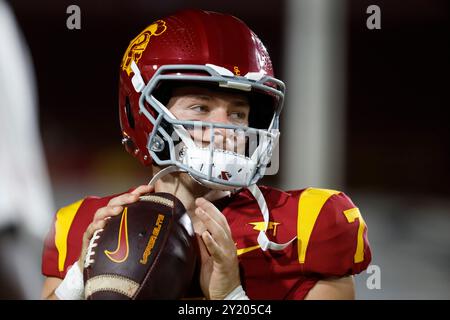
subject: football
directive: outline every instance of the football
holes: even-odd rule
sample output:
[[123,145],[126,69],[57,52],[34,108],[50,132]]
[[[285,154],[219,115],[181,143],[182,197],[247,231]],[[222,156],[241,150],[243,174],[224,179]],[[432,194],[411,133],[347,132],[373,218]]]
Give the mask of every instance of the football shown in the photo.
[[110,219],[103,230],[98,230],[92,238],[87,252],[84,270],[85,298],[90,300],[109,299],[178,299],[183,297],[191,283],[195,268],[198,249],[192,223],[182,203],[173,195],[166,193],[154,193],[147,196],[142,196],[138,202],[126,206],[121,214]]

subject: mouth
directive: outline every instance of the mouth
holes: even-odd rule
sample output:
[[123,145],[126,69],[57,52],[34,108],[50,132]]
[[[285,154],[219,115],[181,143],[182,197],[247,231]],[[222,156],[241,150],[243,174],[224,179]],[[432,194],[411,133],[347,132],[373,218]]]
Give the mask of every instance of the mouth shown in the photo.
[[[221,136],[220,139],[215,139],[214,141],[213,148],[216,149],[227,151],[243,155],[245,154],[245,145],[246,147],[245,141],[238,141],[238,139],[221,139]],[[210,141],[200,140],[194,140],[195,143],[198,147],[203,148],[209,148],[211,144],[211,142]]]

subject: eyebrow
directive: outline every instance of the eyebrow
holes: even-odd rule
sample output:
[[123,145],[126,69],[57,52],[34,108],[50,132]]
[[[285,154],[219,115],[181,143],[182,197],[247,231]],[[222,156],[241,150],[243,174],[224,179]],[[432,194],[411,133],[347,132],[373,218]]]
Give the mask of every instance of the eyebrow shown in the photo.
[[[250,106],[249,102],[244,99],[237,98],[232,100],[231,99],[231,104],[238,107],[245,107]],[[187,96],[190,98],[192,98],[206,101],[210,101],[212,100],[211,96],[202,94],[188,94]]]
[[194,98],[202,100],[207,100],[207,101],[211,100],[211,97],[207,95],[197,94],[188,94],[187,96],[190,98]]

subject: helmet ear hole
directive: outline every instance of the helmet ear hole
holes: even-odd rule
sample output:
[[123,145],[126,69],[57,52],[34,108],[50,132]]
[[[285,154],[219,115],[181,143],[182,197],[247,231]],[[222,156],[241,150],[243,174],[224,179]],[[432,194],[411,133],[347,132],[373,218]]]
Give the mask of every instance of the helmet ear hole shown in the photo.
[[126,96],[125,103],[125,111],[127,118],[128,124],[131,129],[134,129],[135,127],[135,121],[131,111],[131,106],[130,101],[128,96]]
[[132,140],[132,139],[126,136],[122,139],[122,144],[123,144],[127,152],[131,154],[134,154],[136,149],[136,145],[135,144]]

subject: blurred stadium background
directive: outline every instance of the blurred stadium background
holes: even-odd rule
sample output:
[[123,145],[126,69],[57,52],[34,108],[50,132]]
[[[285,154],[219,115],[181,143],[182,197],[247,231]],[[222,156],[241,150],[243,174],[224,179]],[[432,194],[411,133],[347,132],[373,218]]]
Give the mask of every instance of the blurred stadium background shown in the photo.
[[[444,0],[379,1],[351,0],[206,1],[153,1],[141,0],[121,1],[80,0],[37,1],[13,0],[4,2],[9,5],[28,49],[35,78],[37,127],[40,132],[44,157],[43,174],[48,174],[51,187],[39,189],[50,202],[51,212],[41,212],[44,221],[51,218],[55,209],[89,195],[101,196],[122,191],[149,180],[149,174],[122,149],[117,107],[118,70],[122,55],[129,41],[153,20],[183,8],[199,8],[230,13],[242,19],[260,36],[271,54],[277,76],[286,82],[288,93],[282,121],[279,175],[266,177],[264,182],[285,189],[302,188],[310,186],[338,189],[348,193],[360,209],[367,223],[373,252],[373,265],[379,266],[381,273],[381,289],[369,289],[366,284],[371,274],[364,272],[356,277],[358,299],[450,299],[450,139],[448,79],[449,71],[449,2]],[[0,299],[38,299],[43,279],[40,275],[41,234],[21,226],[31,219],[33,202],[22,198],[22,206],[17,206],[24,218],[0,223]],[[73,3],[81,8],[81,30],[67,30],[67,7]],[[369,30],[366,25],[368,5],[378,5],[381,10],[381,30]],[[0,115],[6,120],[15,101],[0,99]],[[9,62],[4,60],[0,65],[4,77]],[[37,154],[32,152],[25,161],[32,164]],[[5,78],[13,79],[15,75],[9,71]],[[2,146],[1,153],[14,153]],[[0,46],[6,47],[4,39],[0,39]],[[22,191],[19,184],[16,195]]]

